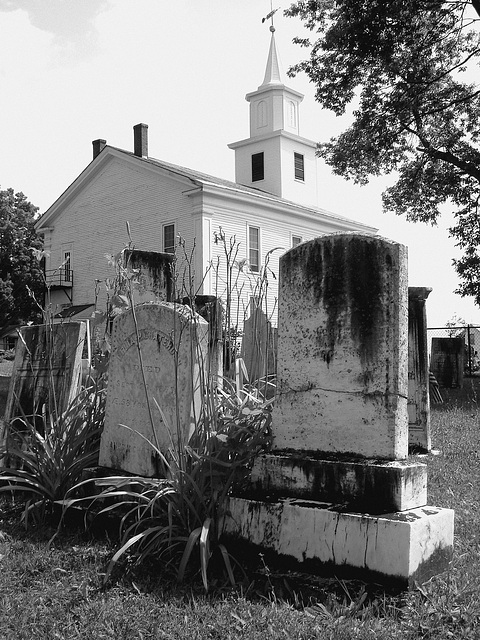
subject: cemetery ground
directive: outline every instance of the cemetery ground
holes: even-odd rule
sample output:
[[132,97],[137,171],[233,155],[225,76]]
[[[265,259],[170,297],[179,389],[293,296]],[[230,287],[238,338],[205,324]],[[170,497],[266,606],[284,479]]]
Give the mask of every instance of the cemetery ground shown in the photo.
[[[429,503],[455,509],[455,552],[450,570],[406,593],[389,592],[377,585],[334,579],[310,578],[282,573],[259,562],[259,569],[239,576],[236,587],[229,587],[220,573],[212,582],[210,593],[206,595],[198,575],[179,587],[173,574],[166,573],[153,564],[126,571],[104,587],[103,577],[115,543],[108,535],[95,538],[79,529],[67,528],[49,544],[55,529],[45,525],[24,530],[19,523],[20,506],[3,498],[0,504],[0,640],[75,638],[142,640],[153,639],[262,638],[317,639],[418,638],[480,638],[480,431],[479,426],[480,378],[465,379],[464,389],[442,390],[446,403],[432,406],[432,439],[437,455],[429,455]],[[0,403],[5,401],[4,383],[0,389]]]

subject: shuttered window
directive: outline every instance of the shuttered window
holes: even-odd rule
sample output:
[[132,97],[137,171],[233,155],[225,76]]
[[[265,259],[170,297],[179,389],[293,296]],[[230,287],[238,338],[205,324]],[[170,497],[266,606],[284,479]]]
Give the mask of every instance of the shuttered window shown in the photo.
[[163,226],[163,252],[168,253],[175,253],[175,224],[169,224]]
[[251,159],[252,165],[252,182],[259,181],[264,179],[264,153],[260,152],[252,155]]
[[294,171],[295,179],[298,180],[304,181],[304,155],[294,152]]
[[260,229],[257,227],[253,227],[249,226],[248,231],[248,249],[249,263],[251,271],[258,272],[260,269]]

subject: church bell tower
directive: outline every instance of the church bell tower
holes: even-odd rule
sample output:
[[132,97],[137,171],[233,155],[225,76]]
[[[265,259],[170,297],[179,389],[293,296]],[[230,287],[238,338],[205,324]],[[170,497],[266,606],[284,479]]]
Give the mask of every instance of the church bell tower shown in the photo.
[[246,98],[250,106],[250,137],[228,145],[235,153],[235,181],[246,186],[253,187],[295,202],[309,206],[317,206],[317,188],[316,143],[301,137],[299,133],[300,107],[304,95],[284,85],[275,40],[275,29],[272,24],[270,45],[264,79],[257,90],[247,94]]

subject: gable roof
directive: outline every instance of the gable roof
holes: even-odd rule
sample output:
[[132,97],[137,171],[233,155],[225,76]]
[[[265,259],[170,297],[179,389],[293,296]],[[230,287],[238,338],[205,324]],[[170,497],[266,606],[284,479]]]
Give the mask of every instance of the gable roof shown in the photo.
[[317,207],[310,207],[280,197],[263,190],[234,182],[150,157],[141,157],[132,152],[112,146],[106,145],[96,158],[90,162],[84,170],[36,222],[35,226],[38,231],[48,226],[48,222],[53,220],[61,211],[63,207],[69,201],[93,179],[103,165],[113,156],[120,159],[123,157],[141,165],[162,170],[191,182],[193,186],[203,189],[210,187],[219,189],[227,195],[242,194],[276,204],[291,208],[310,216],[319,215],[331,221],[353,226],[362,231],[376,234],[377,229]]

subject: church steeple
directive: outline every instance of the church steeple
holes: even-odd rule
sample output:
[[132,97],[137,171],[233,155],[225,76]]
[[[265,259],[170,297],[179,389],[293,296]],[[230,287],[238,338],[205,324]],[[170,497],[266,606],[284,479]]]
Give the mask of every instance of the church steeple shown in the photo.
[[278,54],[277,52],[274,33],[274,27],[273,29],[271,39],[264,80],[262,84],[259,88],[268,85],[283,84]]
[[235,153],[236,182],[255,187],[279,196],[305,204],[316,206],[317,200],[316,143],[301,137],[299,133],[299,107],[304,95],[284,85],[275,38],[275,29],[272,24],[270,45],[263,82],[256,91],[247,94],[246,99],[250,105],[250,138],[228,145]]

